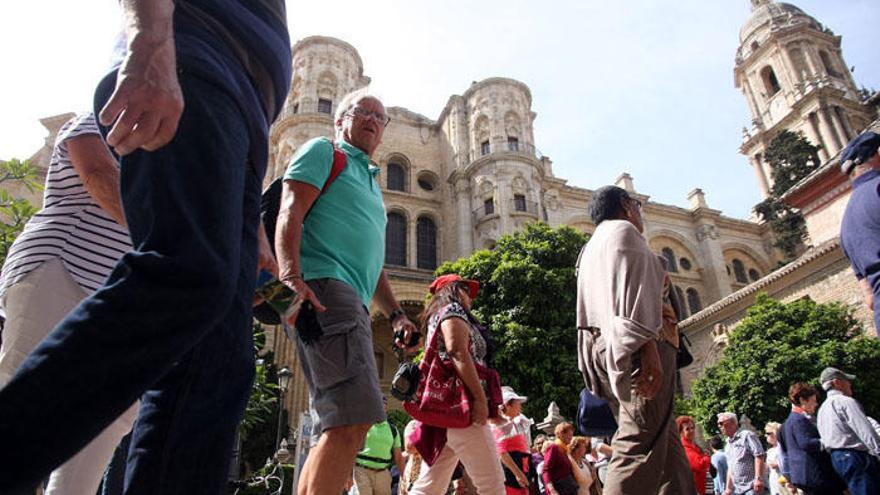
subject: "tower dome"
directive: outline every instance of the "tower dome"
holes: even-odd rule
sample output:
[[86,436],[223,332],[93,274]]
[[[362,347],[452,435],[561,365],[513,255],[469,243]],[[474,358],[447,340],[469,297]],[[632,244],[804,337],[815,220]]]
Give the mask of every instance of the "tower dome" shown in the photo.
[[775,2],[771,0],[752,0],[752,13],[746,21],[740,31],[740,41],[743,45],[751,41],[761,41],[772,31],[783,27],[787,27],[802,23],[807,23],[818,29],[822,29],[821,24],[815,19],[796,6],[788,3],[780,2]]
[[751,128],[744,128],[741,152],[749,158],[755,170],[763,193],[768,196],[772,185],[772,171],[764,158],[767,146],[774,137],[784,130],[801,133],[819,148],[819,156],[823,161],[829,159],[870,121],[870,114],[859,102],[858,90],[841,52],[841,38],[795,5],[769,0],[751,0],[752,11],[742,27],[734,67],[734,81],[745,97],[752,116]]

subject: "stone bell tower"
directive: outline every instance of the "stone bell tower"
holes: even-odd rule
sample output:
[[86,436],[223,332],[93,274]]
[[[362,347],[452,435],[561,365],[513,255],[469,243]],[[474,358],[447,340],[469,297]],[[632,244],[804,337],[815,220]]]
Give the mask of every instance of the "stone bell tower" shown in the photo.
[[523,83],[509,78],[493,77],[472,84],[464,94],[451,99],[441,119],[441,125],[456,155],[455,168],[449,179],[455,194],[459,244],[456,250],[463,255],[476,249],[491,248],[501,236],[521,229],[525,223],[543,218],[541,202],[541,183],[544,178],[550,175],[550,160],[540,155],[534,145],[533,122],[536,116],[531,108],[532,100],[530,89]]
[[272,153],[266,178],[267,182],[282,174],[296,149],[306,141],[316,136],[334,136],[333,116],[340,100],[348,93],[366,87],[371,79],[363,74],[363,65],[360,55],[354,47],[339,39],[321,36],[312,36],[300,40],[293,48],[293,74],[291,88],[281,113],[270,133],[270,146]]
[[767,196],[772,186],[772,174],[769,166],[763,159],[765,149],[774,136],[784,130],[802,133],[812,143],[820,147],[819,156],[824,161],[832,157],[871,121],[870,111],[860,103],[858,90],[841,52],[841,37],[792,4],[767,0],[751,0],[752,12],[740,31],[740,44],[736,54],[734,72],[735,85],[743,92],[752,116],[751,127],[743,129],[743,143],[739,151],[748,157],[757,177],[763,195]]

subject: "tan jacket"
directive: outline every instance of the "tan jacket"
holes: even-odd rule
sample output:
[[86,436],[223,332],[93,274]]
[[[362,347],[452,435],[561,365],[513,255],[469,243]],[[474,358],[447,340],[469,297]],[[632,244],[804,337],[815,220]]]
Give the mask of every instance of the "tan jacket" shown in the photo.
[[[582,328],[592,327],[601,329],[607,346],[606,365],[612,392],[620,401],[630,400],[632,358],[646,341],[658,338],[662,324],[662,296],[665,273],[660,262],[650,249],[644,238],[630,222],[623,220],[606,220],[599,225],[582,251],[578,262],[577,327]],[[590,356],[581,355],[580,361],[589,362]]]

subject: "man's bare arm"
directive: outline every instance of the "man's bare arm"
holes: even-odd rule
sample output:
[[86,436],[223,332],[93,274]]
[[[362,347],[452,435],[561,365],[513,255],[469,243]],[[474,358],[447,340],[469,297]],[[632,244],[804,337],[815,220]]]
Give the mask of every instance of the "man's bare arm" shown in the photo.
[[68,139],[66,143],[71,162],[86,190],[94,201],[120,225],[127,226],[121,202],[119,180],[119,171],[117,163],[101,137],[96,134],[84,134]]
[[[312,185],[292,180],[284,180],[281,201],[274,242],[280,280],[299,294],[303,301],[310,301],[317,311],[326,311],[324,307],[303,280],[300,259],[300,252],[303,222],[307,213],[321,192]],[[293,324],[296,320],[298,311],[290,315],[288,323]]]
[[872,312],[874,308],[874,298],[873,291],[866,277],[859,280],[859,285],[866,305]]

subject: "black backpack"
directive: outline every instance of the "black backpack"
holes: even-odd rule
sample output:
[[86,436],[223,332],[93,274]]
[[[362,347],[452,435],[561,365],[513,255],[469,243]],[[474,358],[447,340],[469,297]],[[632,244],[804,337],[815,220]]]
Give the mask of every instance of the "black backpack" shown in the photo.
[[[277,219],[279,214],[284,178],[279,176],[264,191],[261,196],[261,220],[264,226],[273,254],[275,250],[274,243]],[[333,143],[333,159],[330,174],[321,191],[322,195],[343,171],[347,163],[347,155]],[[265,301],[253,308],[253,315],[260,323],[268,325],[277,325],[281,323],[280,315]]]

